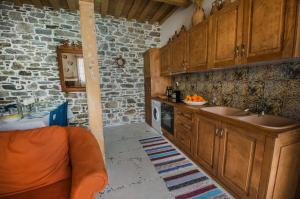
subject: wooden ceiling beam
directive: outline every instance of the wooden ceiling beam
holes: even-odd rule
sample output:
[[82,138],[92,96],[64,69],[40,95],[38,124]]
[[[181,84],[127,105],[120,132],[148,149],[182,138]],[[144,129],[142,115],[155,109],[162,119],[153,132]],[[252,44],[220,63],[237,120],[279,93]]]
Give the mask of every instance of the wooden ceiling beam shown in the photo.
[[77,9],[76,2],[78,3],[78,0],[67,0],[68,8],[71,10],[76,10]]
[[173,7],[172,7],[170,11],[166,13],[166,15],[162,17],[159,21],[160,25],[161,24],[173,14],[177,9],[177,7],[175,6]]
[[125,4],[127,1],[123,0],[122,1],[118,1],[118,3],[116,3],[115,11],[114,12],[114,16],[116,17],[120,17],[124,8]]
[[103,16],[107,15],[108,12],[109,2],[108,0],[101,0],[101,13]]
[[124,7],[121,15],[123,17],[127,17],[128,14],[133,5],[134,1],[135,0],[129,0],[125,1],[127,2]]
[[101,11],[101,0],[94,0],[94,10],[96,13],[100,13]]
[[60,4],[58,0],[49,0],[49,2],[51,6],[52,7],[56,9],[64,8],[60,5]]
[[135,0],[133,5],[130,10],[127,16],[128,19],[133,19],[134,17],[137,13],[143,4],[143,1],[145,0]]
[[153,9],[154,3],[157,3],[153,1],[148,1],[147,5],[145,7],[142,11],[141,15],[139,16],[139,20],[141,21],[145,21],[145,20],[151,9]]
[[[144,9],[141,13],[138,19],[143,22],[146,21],[150,20],[153,16],[164,3],[157,2],[153,1],[149,1],[147,5],[146,5]],[[166,3],[165,5],[167,5]]]
[[36,6],[40,8],[44,6],[43,5],[41,1],[42,0],[31,0],[31,3]]
[[191,4],[191,1],[189,0],[151,0],[154,1],[165,3],[171,5],[182,7],[186,7]]
[[22,1],[20,0],[13,0],[14,4],[18,6],[22,5]]
[[163,3],[162,3],[160,7],[156,12],[152,18],[150,19],[150,23],[154,23],[159,21],[165,14],[166,16],[166,14],[170,8],[170,5]]

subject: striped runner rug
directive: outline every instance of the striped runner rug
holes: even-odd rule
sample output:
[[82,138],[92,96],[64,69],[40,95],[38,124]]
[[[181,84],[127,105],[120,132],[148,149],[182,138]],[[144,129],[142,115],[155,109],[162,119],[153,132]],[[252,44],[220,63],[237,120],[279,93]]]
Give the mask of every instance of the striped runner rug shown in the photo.
[[164,181],[168,189],[175,198],[176,199],[231,199],[226,193],[216,186],[216,184],[195,165],[184,155],[172,146],[164,137],[160,136],[156,136],[139,140],[144,150],[147,154],[154,166],[156,170]]

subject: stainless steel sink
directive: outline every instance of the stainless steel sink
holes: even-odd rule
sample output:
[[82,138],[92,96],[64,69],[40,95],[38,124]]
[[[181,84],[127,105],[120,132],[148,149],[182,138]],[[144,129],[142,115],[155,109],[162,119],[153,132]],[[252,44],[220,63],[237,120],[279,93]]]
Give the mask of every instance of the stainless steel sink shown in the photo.
[[226,116],[230,116],[234,117],[245,116],[250,115],[250,113],[239,109],[235,108],[220,106],[216,106],[212,107],[207,107],[201,108],[201,110],[216,114]]
[[236,119],[249,123],[265,128],[273,130],[282,130],[286,129],[286,130],[294,128],[298,126],[300,126],[300,124],[292,120],[285,118],[277,116],[269,115],[261,115],[263,116],[255,115],[248,115],[250,116],[239,117]]

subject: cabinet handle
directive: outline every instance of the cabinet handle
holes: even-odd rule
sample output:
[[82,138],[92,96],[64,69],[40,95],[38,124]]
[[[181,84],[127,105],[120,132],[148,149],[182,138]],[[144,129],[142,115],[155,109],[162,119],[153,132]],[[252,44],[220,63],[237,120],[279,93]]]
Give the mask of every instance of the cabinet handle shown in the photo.
[[216,128],[215,131],[215,135],[218,136],[219,136],[219,130],[221,129]]
[[221,129],[220,131],[220,135],[218,136],[223,137],[224,129]]
[[245,54],[245,45],[243,43],[241,46],[241,56],[243,57]]
[[239,47],[238,45],[235,49],[235,57],[241,56],[240,55]]

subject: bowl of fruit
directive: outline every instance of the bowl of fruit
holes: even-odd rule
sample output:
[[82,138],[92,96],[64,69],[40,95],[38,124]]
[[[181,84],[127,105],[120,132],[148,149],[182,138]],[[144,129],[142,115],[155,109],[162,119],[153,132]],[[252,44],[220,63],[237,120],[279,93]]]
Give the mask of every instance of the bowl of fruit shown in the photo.
[[203,105],[207,103],[207,101],[201,96],[195,94],[193,95],[189,95],[185,97],[184,102],[185,104],[192,105]]

